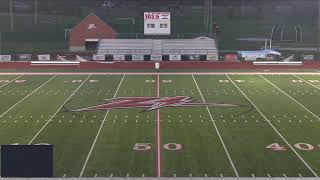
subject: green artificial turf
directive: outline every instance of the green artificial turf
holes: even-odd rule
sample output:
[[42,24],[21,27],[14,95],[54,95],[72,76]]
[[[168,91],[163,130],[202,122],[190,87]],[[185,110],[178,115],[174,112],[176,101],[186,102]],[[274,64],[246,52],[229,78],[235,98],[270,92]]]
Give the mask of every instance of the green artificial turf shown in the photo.
[[[156,177],[159,170],[162,177],[237,177],[284,177],[312,177],[320,174],[320,143],[319,139],[320,119],[320,75],[196,75],[158,75],[149,75],[143,75],[48,75],[0,76],[0,144],[33,144],[46,143],[54,145],[55,177],[127,177]],[[157,97],[158,93],[160,97],[189,96],[196,102],[236,104],[240,107],[164,107],[159,110],[159,123],[157,110],[145,112],[143,108],[135,108],[109,111],[73,112],[71,110],[103,103],[108,99],[120,97]],[[148,150],[135,150],[139,143]],[[280,151],[275,150],[277,146],[281,147]]]

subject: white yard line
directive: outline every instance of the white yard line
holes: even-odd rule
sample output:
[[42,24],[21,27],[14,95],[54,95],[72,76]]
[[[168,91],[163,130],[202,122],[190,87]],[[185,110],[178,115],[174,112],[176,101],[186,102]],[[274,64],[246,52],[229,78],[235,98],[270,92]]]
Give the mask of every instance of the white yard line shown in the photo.
[[[238,171],[237,170],[227,149],[225,144],[223,140],[219,130],[215,122],[214,121],[211,113],[208,106],[206,106],[207,111],[210,117],[216,131],[220,140],[220,141],[222,144],[226,154],[233,169],[236,176],[237,177],[239,177]],[[195,78],[194,79],[194,75],[192,75],[192,77],[197,88],[204,103],[206,103],[205,99],[201,91]]]
[[311,83],[296,75],[292,75],[295,77],[299,79],[312,86],[318,89],[320,89],[320,87],[317,86]]
[[[91,156],[93,150],[100,134],[104,124],[108,116],[109,112],[109,111],[108,109],[101,124],[95,138],[91,147],[84,163],[81,171],[79,177],[83,177],[82,176],[86,168],[88,162]],[[119,83],[117,88],[113,97],[114,98],[116,97],[119,90],[124,79],[126,75],[124,74],[122,77],[122,78]]]
[[13,82],[23,76],[24,75],[21,75],[12,80],[0,86],[0,88],[1,88],[11,83],[12,82]]
[[83,85],[91,76],[90,74],[79,86],[64,102],[51,117],[41,128],[36,134],[29,142],[28,145],[29,143],[29,145],[33,143],[33,142],[44,129],[52,120],[61,109],[69,100]]
[[242,94],[254,107],[261,115],[265,120],[272,128],[281,138],[287,145],[303,163],[312,173],[315,177],[319,177],[318,176],[315,172],[310,166],[300,155],[290,144],[284,137],[275,127],[270,121],[260,110],[251,100],[236,84],[228,75],[226,75],[227,77],[232,83]]
[[304,109],[314,116],[316,118],[319,120],[320,120],[320,117],[319,117],[311,111],[308,109],[302,104],[295,99],[291,96],[285,92],[273,83],[264,77],[265,76],[260,75],[263,79],[279,90],[281,92],[284,94],[299,105]]
[[[160,116],[160,109],[158,109],[156,110],[157,118],[157,152],[156,150],[157,158],[157,166],[156,164],[157,170],[157,177],[161,177],[161,146],[160,148],[161,144],[161,133]],[[158,73],[157,78],[157,97],[160,97],[160,76]]]
[[0,76],[3,75],[124,75],[122,74],[131,75],[159,75],[157,74],[164,75],[226,75],[224,74],[231,75],[261,75],[259,74],[268,75],[320,75],[320,71],[318,72],[159,72],[108,72],[21,72],[5,73],[1,73],[0,71]]
[[56,77],[56,75],[54,76],[45,82],[41,85],[26,96],[16,103],[3,113],[0,115],[0,118],[4,116],[6,114],[12,109],[20,103],[26,99],[34,93],[45,85],[49,82],[54,78]]

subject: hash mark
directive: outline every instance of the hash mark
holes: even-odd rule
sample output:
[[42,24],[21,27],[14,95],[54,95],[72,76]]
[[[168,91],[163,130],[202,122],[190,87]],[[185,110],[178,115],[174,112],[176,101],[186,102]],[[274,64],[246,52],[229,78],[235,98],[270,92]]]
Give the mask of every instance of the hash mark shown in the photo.
[[253,174],[250,175],[253,177],[255,177],[255,175]]
[[285,174],[282,175],[285,177],[287,177],[287,175]]
[[268,177],[273,177],[269,174],[267,174]]
[[303,177],[301,173],[298,173],[299,178],[300,177]]

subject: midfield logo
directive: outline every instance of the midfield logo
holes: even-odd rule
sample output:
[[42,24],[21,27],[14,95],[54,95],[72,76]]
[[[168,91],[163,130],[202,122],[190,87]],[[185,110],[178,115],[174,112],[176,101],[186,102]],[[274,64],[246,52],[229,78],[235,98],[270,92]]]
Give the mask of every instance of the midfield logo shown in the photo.
[[106,103],[103,103],[98,105],[72,110],[73,112],[86,111],[110,110],[117,109],[143,108],[145,108],[143,112],[151,111],[167,107],[204,107],[208,106],[221,107],[238,107],[242,105],[230,104],[208,103],[195,102],[191,97],[183,96],[177,96],[175,97],[123,97],[108,99]]

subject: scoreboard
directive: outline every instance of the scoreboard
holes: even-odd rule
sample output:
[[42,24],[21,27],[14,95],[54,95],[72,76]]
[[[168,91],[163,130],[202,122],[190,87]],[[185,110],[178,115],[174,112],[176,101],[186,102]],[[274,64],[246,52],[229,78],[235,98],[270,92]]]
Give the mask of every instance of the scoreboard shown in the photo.
[[144,12],[144,34],[147,35],[170,35],[171,33],[171,21],[170,12]]

